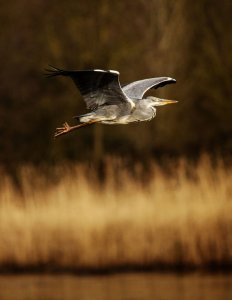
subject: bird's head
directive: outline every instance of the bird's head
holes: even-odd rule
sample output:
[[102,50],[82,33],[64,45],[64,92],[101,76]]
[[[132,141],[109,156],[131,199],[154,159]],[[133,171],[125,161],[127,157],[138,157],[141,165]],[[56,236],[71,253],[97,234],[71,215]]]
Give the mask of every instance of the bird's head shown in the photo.
[[149,99],[151,101],[151,105],[155,107],[156,106],[163,106],[163,105],[176,103],[179,101],[173,100],[161,99],[156,97],[150,96],[148,96],[147,99]]

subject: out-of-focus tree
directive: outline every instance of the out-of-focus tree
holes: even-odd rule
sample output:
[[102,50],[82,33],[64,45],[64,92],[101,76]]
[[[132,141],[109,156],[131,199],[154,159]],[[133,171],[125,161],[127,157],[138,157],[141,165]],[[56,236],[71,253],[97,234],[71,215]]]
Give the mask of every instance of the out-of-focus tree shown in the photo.
[[[0,18],[0,55],[1,63],[0,82],[0,133],[1,137],[0,150],[0,163],[12,169],[19,163],[56,163],[65,160],[92,160],[95,152],[95,159],[99,160],[103,154],[116,154],[144,159],[160,153],[191,154],[196,155],[200,150],[217,151],[230,154],[232,148],[231,137],[232,129],[232,103],[230,93],[232,65],[231,50],[231,0],[215,1],[199,0],[191,3],[186,0],[146,0],[126,1],[91,0],[79,1],[69,0],[60,2],[54,1],[25,0],[19,1],[9,0],[1,3]],[[73,115],[84,112],[86,107],[71,81],[60,78],[45,80],[42,75],[42,70],[49,64],[69,69],[106,68],[120,70],[121,74],[120,78],[123,83],[148,77],[159,76],[170,76],[177,79],[177,85],[150,92],[161,97],[179,99],[178,105],[158,109],[157,119],[151,122],[119,126],[106,126],[100,125],[83,129],[75,134],[54,141],[52,137],[54,129]]]

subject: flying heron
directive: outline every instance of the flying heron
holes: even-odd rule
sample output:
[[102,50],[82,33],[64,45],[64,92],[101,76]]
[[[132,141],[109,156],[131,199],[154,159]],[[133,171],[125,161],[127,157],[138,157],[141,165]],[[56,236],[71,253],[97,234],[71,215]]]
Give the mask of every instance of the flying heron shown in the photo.
[[100,69],[76,71],[76,70],[69,71],[60,69],[50,66],[46,73],[47,77],[59,76],[59,75],[71,77],[83,97],[90,112],[83,115],[76,116],[74,117],[82,123],[75,126],[70,126],[67,122],[61,127],[56,129],[55,134],[55,138],[62,135],[82,127],[96,123],[109,124],[127,124],[133,122],[148,121],[155,117],[156,113],[156,106],[160,106],[178,102],[174,100],[168,100],[150,96],[143,98],[144,95],[149,89],[161,87],[167,84],[176,83],[175,79],[168,77],[159,77],[140,80],[124,85],[120,85],[119,78],[119,72],[112,70],[100,70]]

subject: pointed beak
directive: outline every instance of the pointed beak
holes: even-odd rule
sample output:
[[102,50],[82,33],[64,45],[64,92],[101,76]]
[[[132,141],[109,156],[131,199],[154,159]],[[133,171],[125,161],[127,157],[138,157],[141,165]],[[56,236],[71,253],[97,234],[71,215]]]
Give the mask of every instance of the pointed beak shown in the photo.
[[173,100],[162,99],[162,103],[165,104],[171,104],[176,103],[179,101]]

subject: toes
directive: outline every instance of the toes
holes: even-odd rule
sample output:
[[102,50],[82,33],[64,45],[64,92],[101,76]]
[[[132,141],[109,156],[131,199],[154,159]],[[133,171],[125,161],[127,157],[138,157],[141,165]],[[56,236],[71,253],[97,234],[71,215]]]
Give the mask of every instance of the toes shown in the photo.
[[69,132],[70,128],[69,124],[66,122],[63,124],[63,127],[56,128],[54,136],[55,138],[59,136],[68,132]]
[[66,122],[63,124],[64,128],[64,129],[68,130],[70,127],[68,123]]
[[55,130],[54,137],[56,137],[60,135],[64,132],[63,128],[58,128]]
[[64,131],[55,131],[54,137],[57,137],[65,133]]

